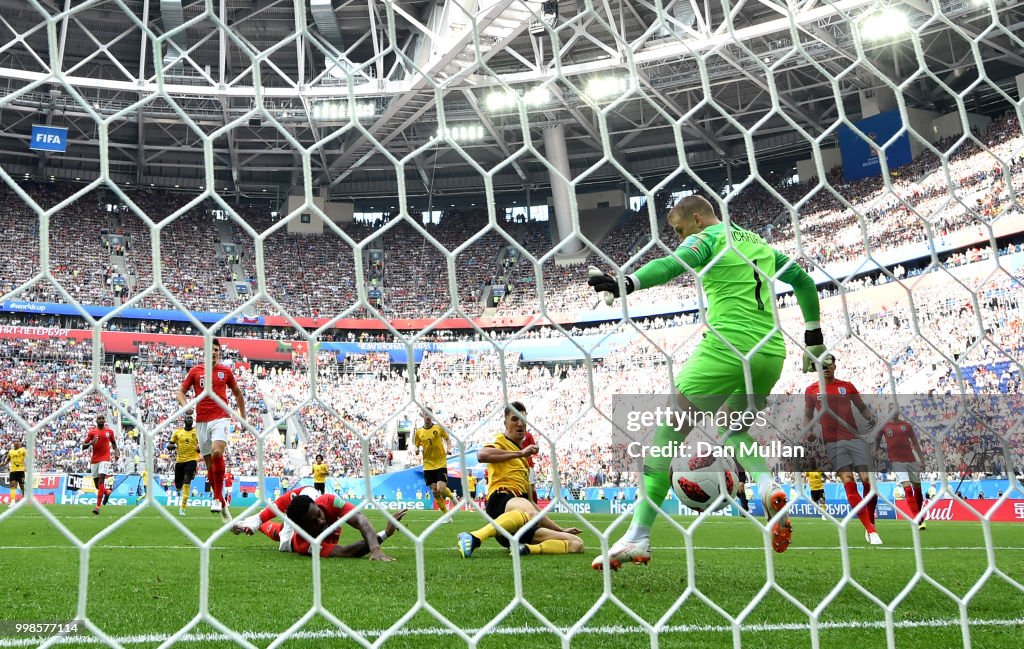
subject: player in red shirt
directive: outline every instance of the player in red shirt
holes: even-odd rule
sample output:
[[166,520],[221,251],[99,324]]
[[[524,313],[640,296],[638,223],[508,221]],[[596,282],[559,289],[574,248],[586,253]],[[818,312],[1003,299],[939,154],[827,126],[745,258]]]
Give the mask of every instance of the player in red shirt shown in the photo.
[[[231,515],[223,496],[223,486],[226,470],[224,457],[229,433],[233,425],[230,412],[208,396],[200,400],[195,410],[196,431],[199,443],[199,451],[206,463],[207,476],[214,499],[211,512],[220,513],[224,521],[231,521]],[[221,342],[215,338],[212,342],[212,392],[227,404],[226,390],[231,390],[238,408],[238,416],[244,421],[246,417],[244,396],[230,368],[220,363],[221,353]],[[205,390],[205,368],[200,365],[191,368],[175,395],[179,403],[183,408],[188,402],[187,394],[191,390],[195,397],[199,397]],[[191,410],[185,414],[191,416]]]
[[[530,455],[525,458],[529,468],[529,480],[531,488],[533,501],[536,505],[538,498],[535,486],[535,472],[534,467],[535,459],[534,455]],[[526,448],[531,445],[539,447],[531,432],[527,430],[524,434],[523,440],[521,444],[522,448]]]
[[[902,484],[906,501],[913,517],[916,521],[923,504],[923,494],[920,481],[920,462],[924,455],[920,447],[919,442],[911,424],[902,418],[898,411],[882,428],[879,441],[879,447],[884,439],[888,458],[896,475],[896,480]],[[925,520],[920,520],[919,529],[926,529]]]
[[[274,506],[287,517],[290,522],[280,523],[273,521],[278,514],[269,506],[259,513],[233,524],[231,530],[235,534],[253,535],[257,529],[277,543],[281,552],[292,552],[309,556],[311,552],[311,544],[293,529],[292,524],[297,525],[310,536],[316,538],[326,529],[354,510],[354,506],[333,494],[320,494],[315,488],[306,486],[294,489],[285,493],[274,502]],[[366,516],[357,511],[345,521],[362,534],[364,540],[344,546],[339,545],[341,528],[334,529],[321,543],[320,554],[322,558],[341,558],[369,556],[372,561],[394,561],[380,550],[380,544],[397,532],[397,527],[389,522],[384,532],[378,534]],[[395,520],[401,520],[408,511],[403,509],[394,514]]]
[[[803,425],[806,429],[813,420],[816,411],[820,411],[821,434],[831,466],[843,484],[851,509],[856,509],[863,500],[857,489],[854,472],[858,472],[863,488],[864,496],[868,498],[871,487],[867,470],[871,463],[867,445],[859,434],[853,408],[857,408],[873,429],[876,424],[875,414],[866,405],[857,389],[851,382],[835,379],[835,355],[827,354],[821,358],[826,392],[824,398],[820,393],[820,384],[816,382],[806,388]],[[883,544],[874,525],[876,497],[871,496],[865,506],[857,514],[866,531],[866,540],[873,545]]]
[[82,444],[82,450],[91,447],[92,451],[90,463],[91,472],[97,491],[96,507],[91,512],[98,516],[107,491],[105,483],[107,476],[112,474],[111,456],[111,449],[113,449],[113,461],[118,461],[119,454],[114,433],[110,428],[106,427],[105,416],[99,415],[96,419],[96,427],[88,432],[86,437]]
[[230,471],[225,474],[223,486],[224,490],[224,495],[227,505],[230,506],[232,498],[231,491],[232,490],[234,477]]

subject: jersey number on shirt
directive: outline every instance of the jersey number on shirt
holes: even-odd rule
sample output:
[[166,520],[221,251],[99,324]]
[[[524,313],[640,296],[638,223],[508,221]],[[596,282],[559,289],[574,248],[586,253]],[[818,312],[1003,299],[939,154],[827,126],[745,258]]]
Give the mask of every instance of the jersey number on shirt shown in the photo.
[[755,297],[759,311],[763,311],[765,307],[763,300],[761,296],[762,282],[758,269],[758,264],[757,260],[753,260],[753,272],[755,283]]

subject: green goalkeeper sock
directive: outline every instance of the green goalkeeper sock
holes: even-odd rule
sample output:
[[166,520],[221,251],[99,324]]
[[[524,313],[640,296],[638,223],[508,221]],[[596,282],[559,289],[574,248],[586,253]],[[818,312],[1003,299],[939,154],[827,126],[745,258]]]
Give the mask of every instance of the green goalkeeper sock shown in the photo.
[[[667,494],[671,484],[671,457],[657,457],[649,456],[645,459],[642,491],[638,498],[638,502],[634,512],[631,526],[627,534],[628,540],[638,540],[649,537],[650,529],[657,516],[658,511]],[[670,426],[660,426],[655,431],[652,447],[664,446],[673,441],[681,441],[680,435]],[[642,498],[645,493],[650,500]]]
[[[733,449],[737,461],[746,471],[759,487],[759,489],[765,489],[771,482],[772,474],[765,459],[759,455],[749,455],[741,453],[741,445],[748,445],[756,443],[747,431],[742,432],[734,432],[723,440],[723,445]],[[724,431],[721,427],[720,433]]]

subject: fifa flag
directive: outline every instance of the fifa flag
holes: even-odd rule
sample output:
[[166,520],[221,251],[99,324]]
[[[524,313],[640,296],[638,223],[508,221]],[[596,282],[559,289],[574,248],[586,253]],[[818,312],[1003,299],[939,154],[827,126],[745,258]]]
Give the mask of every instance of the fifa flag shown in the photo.
[[878,153],[872,145],[880,147],[889,143],[885,151],[885,158],[889,171],[913,162],[909,135],[905,131],[890,143],[892,138],[903,129],[903,120],[899,110],[890,110],[861,120],[853,124],[857,131],[844,124],[838,128],[838,138],[844,176],[845,181],[850,182],[881,174],[881,166]]
[[39,125],[33,125],[31,134],[30,145],[30,150],[36,150],[58,152],[62,153],[66,151],[68,128]]
[[239,481],[239,492],[242,494],[255,494],[257,491],[258,483],[255,481]]

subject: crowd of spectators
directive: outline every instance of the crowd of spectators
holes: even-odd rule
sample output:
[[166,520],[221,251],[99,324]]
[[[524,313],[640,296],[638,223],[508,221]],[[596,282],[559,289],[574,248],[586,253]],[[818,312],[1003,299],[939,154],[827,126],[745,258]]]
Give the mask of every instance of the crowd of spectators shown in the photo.
[[[396,216],[380,224],[344,223],[339,226],[354,242],[365,244],[358,270],[352,246],[328,227],[318,236],[290,234],[280,226],[262,241],[267,293],[293,316],[373,315],[357,305],[357,273],[361,271],[372,309],[389,319],[438,317],[455,309],[450,286],[456,287],[459,313],[475,317],[485,312],[484,288],[493,281],[510,287],[494,314],[500,316],[574,312],[594,308],[597,299],[580,282],[582,264],[608,265],[595,251],[571,265],[555,261],[547,223],[502,223],[504,235],[488,227],[487,211],[451,209],[436,223],[414,225]],[[994,120],[984,132],[969,138],[936,142],[944,158],[926,151],[908,165],[893,171],[888,186],[878,176],[848,183],[833,169],[826,182],[793,183],[773,176],[738,179],[725,204],[732,221],[756,231],[807,268],[867,258],[870,254],[929,239],[939,244],[958,231],[986,234],[988,226],[1014,206],[1012,188],[1024,185],[1024,142],[1014,113]],[[192,311],[230,312],[257,290],[256,241],[233,219],[225,229],[218,226],[222,206],[192,201],[190,196],[142,187],[128,193],[135,206],[159,225],[161,274],[165,289]],[[55,279],[79,302],[102,305],[116,304],[149,288],[153,281],[151,226],[101,188],[66,205],[51,222],[50,255]],[[37,219],[9,187],[3,186],[5,236],[0,252],[31,262],[0,270],[0,288],[13,291],[34,275],[39,259]],[[661,243],[650,243],[650,215],[646,208],[628,215],[599,243],[602,253],[628,272],[676,245],[676,236],[661,219],[657,227]],[[79,187],[57,183],[25,182],[24,189],[45,208],[58,203]],[[238,217],[259,233],[276,225],[269,206],[237,206]],[[648,292],[649,302],[679,302],[692,281],[685,279]],[[124,237],[123,258],[125,276],[111,265],[110,249],[100,234],[104,229]],[[535,258],[548,257],[536,267],[526,256],[506,266],[498,252],[512,240]],[[65,301],[52,286],[40,281],[22,293],[21,299]],[[145,308],[173,308],[166,296],[157,291],[134,305]],[[794,232],[794,218],[786,203],[799,206],[799,247]],[[275,314],[273,304],[255,304],[257,313]],[[664,194],[656,207],[659,220],[667,207]],[[220,244],[235,244],[237,252],[227,256]],[[249,288],[236,297],[231,285]],[[447,253],[457,250],[451,264]]]

